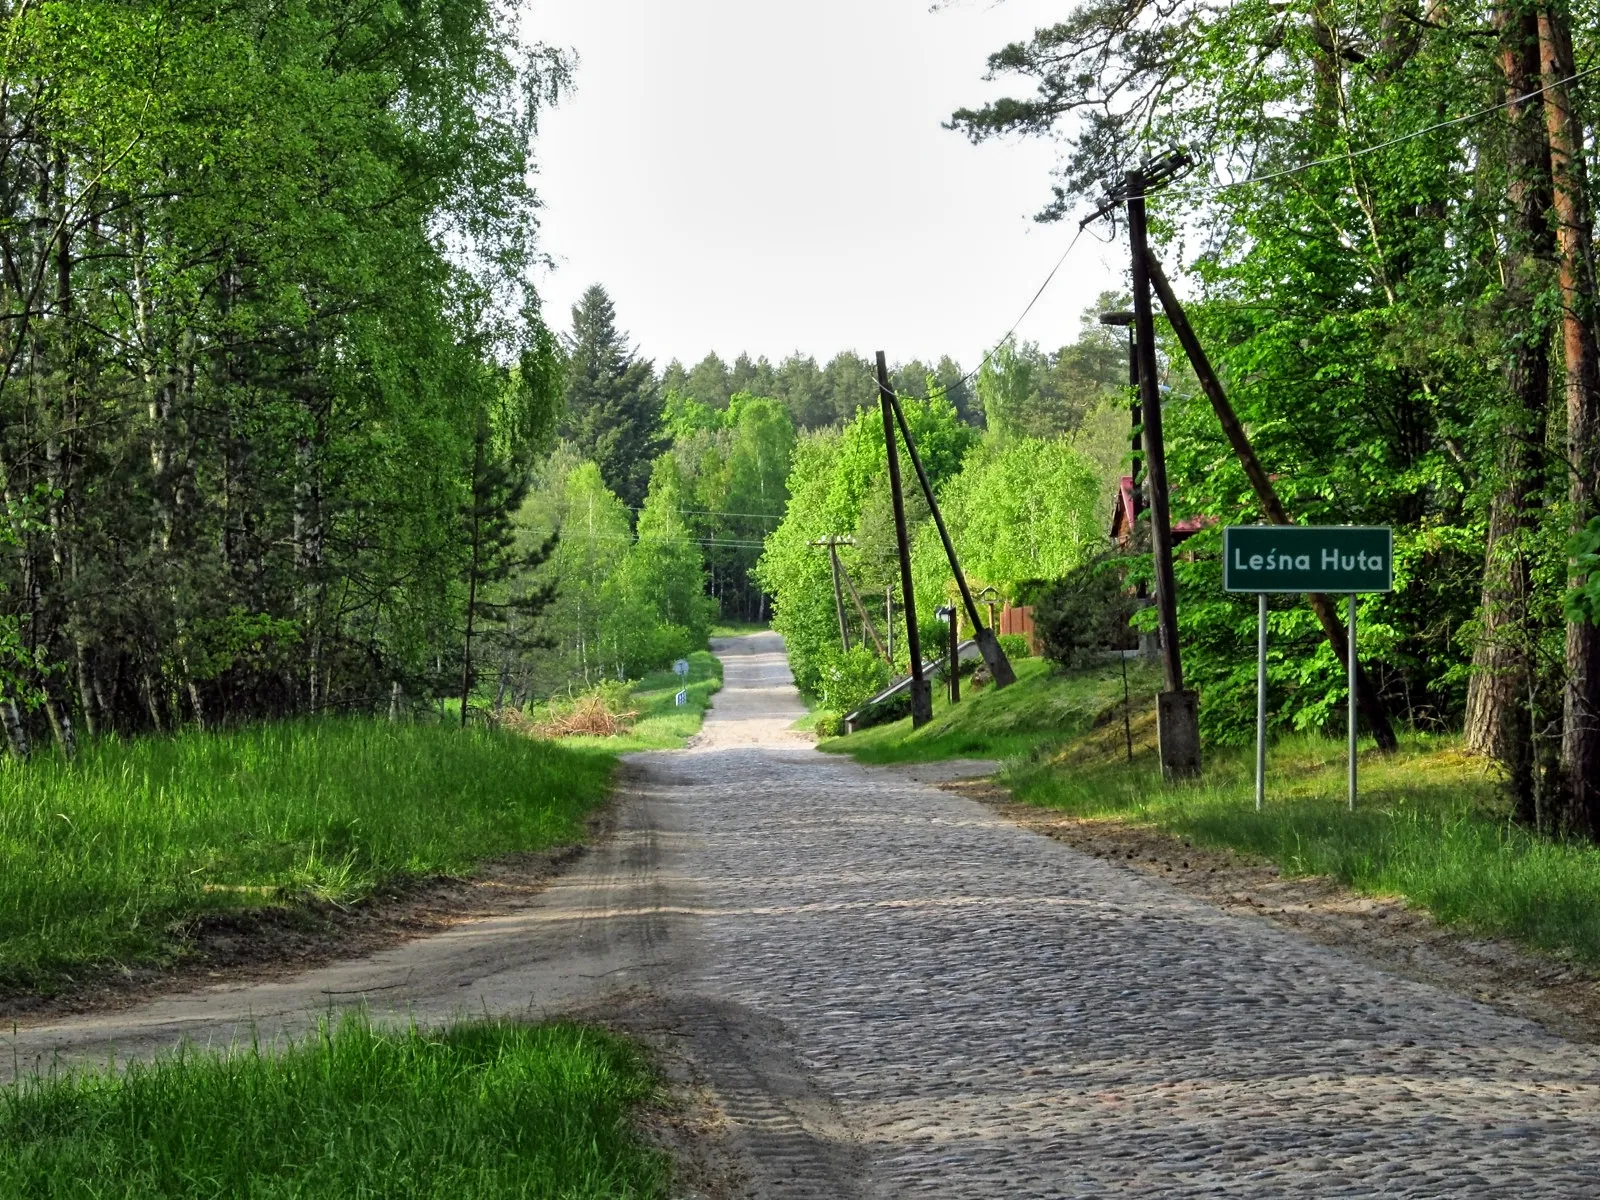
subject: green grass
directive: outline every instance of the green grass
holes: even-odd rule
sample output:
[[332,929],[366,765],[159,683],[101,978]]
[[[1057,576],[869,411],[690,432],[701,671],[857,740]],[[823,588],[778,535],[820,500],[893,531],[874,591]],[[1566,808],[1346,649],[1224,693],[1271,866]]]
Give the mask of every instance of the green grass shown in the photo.
[[[700,728],[712,696],[722,687],[723,669],[721,661],[708,651],[695,651],[688,656],[690,670],[686,686],[670,669],[652,673],[631,685],[631,708],[641,714],[627,734],[611,738],[576,737],[564,739],[561,744],[595,749],[614,754],[639,751],[682,748]],[[680,690],[687,691],[686,704],[681,708],[676,705],[676,695]]]
[[1207,845],[1234,847],[1269,859],[1290,875],[1332,875],[1364,893],[1405,896],[1442,920],[1590,962],[1600,961],[1600,846],[1541,837],[1508,823],[1501,790],[1482,761],[1463,754],[1458,738],[1413,736],[1390,758],[1368,748],[1361,757],[1361,793],[1357,812],[1347,812],[1344,743],[1305,736],[1280,742],[1269,753],[1267,805],[1260,814],[1254,810],[1254,752],[1210,750],[1201,782],[1167,787],[1160,779],[1152,755],[1142,755],[1132,768],[1111,762],[1073,765],[1069,760],[1015,765],[1006,778],[1021,800],[1082,815],[1146,822]]
[[342,719],[277,724],[124,742],[107,739],[86,748],[74,765],[41,755],[28,765],[0,759],[0,987],[49,990],[85,966],[169,962],[181,944],[173,930],[201,912],[312,897],[346,903],[397,877],[466,872],[485,857],[581,841],[587,815],[607,795],[615,757],[594,747],[554,744],[478,728]]
[[[1058,672],[1040,658],[1014,660],[1018,683],[1006,689],[987,687],[974,691],[964,679],[961,703],[949,705],[942,681],[934,684],[934,720],[920,729],[913,729],[910,718],[819,743],[821,750],[848,754],[867,763],[917,762],[960,757],[1004,759],[1035,752],[1083,733],[1112,705],[1121,705],[1123,684],[1120,665],[1104,666],[1068,674]],[[1150,692],[1160,684],[1152,668],[1142,663],[1129,663],[1129,688],[1135,696]]]
[[713,624],[710,629],[709,634],[713,638],[743,636],[751,634],[768,632],[770,628],[769,624],[760,622],[749,622],[731,621]]
[[664,1155],[643,1145],[631,1128],[631,1117],[657,1086],[640,1053],[608,1034],[570,1025],[468,1024],[443,1033],[381,1034],[354,1017],[279,1055],[248,1050],[225,1057],[191,1051],[125,1072],[33,1079],[0,1093],[0,1197],[36,1200],[168,1200],[233,1197],[255,1200],[435,1200],[650,1198],[670,1195],[670,1168]]

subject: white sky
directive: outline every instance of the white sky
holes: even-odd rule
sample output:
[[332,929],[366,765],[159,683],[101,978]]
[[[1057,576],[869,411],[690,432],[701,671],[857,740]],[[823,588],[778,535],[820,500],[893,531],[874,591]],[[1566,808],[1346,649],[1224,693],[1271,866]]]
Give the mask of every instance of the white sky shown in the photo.
[[[824,361],[840,350],[886,350],[892,362],[949,353],[970,368],[1011,325],[1068,243],[1075,227],[1030,220],[1048,199],[1053,148],[1040,139],[974,145],[940,126],[955,108],[1026,88],[1026,81],[982,82],[987,54],[1061,15],[1061,0],[965,0],[933,13],[927,0],[522,0],[529,36],[579,52],[576,93],[544,118],[539,144],[545,249],[559,264],[540,284],[550,322],[565,330],[572,303],[591,282],[604,283],[616,303],[621,324],[659,368],[674,356],[692,364],[713,348],[729,362],[742,350],[778,359],[798,349]],[[1103,289],[1121,285],[1124,252],[1085,238],[1019,332],[1051,348],[1075,339],[1079,312]]]

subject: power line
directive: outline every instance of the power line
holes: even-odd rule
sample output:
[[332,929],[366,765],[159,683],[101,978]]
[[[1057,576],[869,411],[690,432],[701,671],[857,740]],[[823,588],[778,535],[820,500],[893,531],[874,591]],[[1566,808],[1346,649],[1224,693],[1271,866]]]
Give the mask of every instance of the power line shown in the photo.
[[[961,387],[976,377],[1012,338],[1049,287],[1082,237],[1084,230],[1080,227],[1035,293],[1005,335],[983,357],[978,366],[953,383],[943,385],[923,398],[913,395],[902,397],[925,403],[935,398],[947,396],[951,390]],[[877,381],[876,374],[868,374],[876,386]]]
[[[724,516],[773,520],[783,520],[783,514],[733,512],[722,510],[705,510],[682,508],[668,510],[680,514]],[[647,509],[642,506],[626,506],[635,512],[643,512]]]
[[1309,161],[1279,170],[1241,180],[1183,186],[1163,190],[1166,195],[1197,196],[1267,183],[1322,166],[1348,162],[1416,139],[1438,131],[1474,121],[1542,96],[1552,89],[1570,84],[1600,72],[1600,65],[1579,71],[1526,93],[1464,115],[1440,121],[1420,129],[1354,150]]

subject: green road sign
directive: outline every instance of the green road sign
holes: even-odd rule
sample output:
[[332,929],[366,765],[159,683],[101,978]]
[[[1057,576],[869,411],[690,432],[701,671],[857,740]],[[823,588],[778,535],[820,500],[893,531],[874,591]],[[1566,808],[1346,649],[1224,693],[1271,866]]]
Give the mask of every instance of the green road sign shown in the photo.
[[1229,527],[1224,530],[1224,587],[1227,592],[1266,593],[1335,593],[1384,592],[1393,590],[1393,535],[1390,527],[1324,526],[1319,527],[1259,525]]

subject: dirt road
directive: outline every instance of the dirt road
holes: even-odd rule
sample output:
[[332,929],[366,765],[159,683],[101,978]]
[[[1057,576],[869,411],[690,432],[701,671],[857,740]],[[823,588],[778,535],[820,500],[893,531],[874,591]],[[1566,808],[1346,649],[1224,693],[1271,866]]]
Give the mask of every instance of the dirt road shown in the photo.
[[209,989],[108,1016],[25,1029],[11,1039],[19,1063],[147,1054],[181,1039],[229,1042],[248,1021],[270,1037],[302,1029],[321,1011],[362,1001],[388,1019],[444,1020],[459,1014],[546,1015],[578,1011],[616,1021],[656,1043],[706,1087],[721,1112],[715,1190],[760,1197],[1369,1197],[1600,1197],[1600,1052],[1455,996],[1399,979],[1251,919],[1239,918],[1009,823],[981,805],[897,773],[822,756],[787,729],[801,711],[775,636],[719,642],[728,678],[699,743],[689,751],[639,756],[630,763],[614,835],[525,912],[470,924],[358,962],[267,985]]

